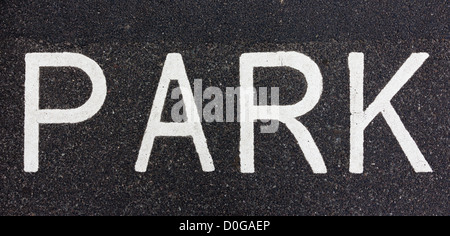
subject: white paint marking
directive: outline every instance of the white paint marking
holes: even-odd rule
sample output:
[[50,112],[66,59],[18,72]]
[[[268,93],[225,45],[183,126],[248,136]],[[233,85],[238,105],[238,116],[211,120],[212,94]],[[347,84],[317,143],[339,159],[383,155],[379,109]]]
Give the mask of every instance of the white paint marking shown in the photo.
[[[39,160],[38,156],[39,148],[39,124],[47,124],[76,123],[84,121],[90,118],[98,112],[103,105],[106,95],[107,90],[105,77],[102,70],[97,63],[84,55],[73,53],[28,53],[25,57],[26,66],[25,71],[25,110],[24,133],[24,170],[27,172],[38,172]],[[89,77],[92,83],[92,92],[90,97],[87,102],[80,107],[73,109],[39,109],[39,67],[75,67],[84,71]]]
[[363,108],[364,98],[363,94],[364,90],[363,86],[364,80],[364,53],[350,53],[348,60],[350,73],[350,107],[351,117],[350,140],[350,173],[363,173],[364,145],[364,130],[373,120],[378,114],[382,114],[412,166],[416,172],[432,172],[431,168],[411,136],[406,129],[400,118],[391,104],[390,101],[422,65],[429,56],[427,53],[413,53],[401,67],[375,99],[373,103],[372,102],[364,112]]
[[[200,161],[203,171],[208,172],[214,171],[213,161],[208,149],[206,139],[203,132],[199,115],[185,69],[181,54],[176,53],[172,53],[167,55],[152,107],[149,119],[142,142],[135,168],[136,172],[145,172],[147,168],[155,137],[160,136],[166,136],[170,137],[181,136],[181,137],[192,136]],[[173,123],[161,122],[161,117],[165,99],[171,79],[178,81],[184,103],[186,109],[187,121],[182,123]]]
[[[240,90],[241,94],[240,99],[241,133],[240,145],[241,173],[254,173],[254,122],[258,119],[278,120],[286,124],[286,125],[294,135],[314,173],[326,173],[327,170],[321,154],[311,135],[305,126],[295,118],[305,114],[315,107],[319,100],[323,89],[321,72],[317,64],[308,57],[303,54],[296,52],[279,52],[275,53],[247,53],[242,55],[240,59],[240,80],[241,86]],[[309,86],[303,99],[294,105],[272,106],[254,106],[254,95],[253,72],[255,67],[291,67],[303,73]]]

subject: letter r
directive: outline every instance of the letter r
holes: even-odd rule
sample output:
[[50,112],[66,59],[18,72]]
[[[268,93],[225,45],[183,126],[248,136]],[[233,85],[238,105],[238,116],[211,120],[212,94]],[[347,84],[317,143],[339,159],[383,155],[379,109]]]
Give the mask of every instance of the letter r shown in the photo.
[[[296,119],[312,110],[319,101],[323,90],[322,77],[320,70],[316,63],[310,58],[303,54],[296,52],[286,52],[264,53],[246,53],[241,55],[240,60],[240,104],[241,130],[240,147],[241,173],[254,173],[254,126],[253,122],[259,119],[279,120],[285,124],[288,129],[292,132],[302,150],[305,157],[311,168],[314,173],[323,174],[327,172],[326,167],[321,154],[310,133],[305,126]],[[254,89],[253,75],[255,67],[289,67],[297,70],[304,74],[308,87],[307,91],[302,100],[293,105],[284,105],[258,106],[254,105],[253,87]]]

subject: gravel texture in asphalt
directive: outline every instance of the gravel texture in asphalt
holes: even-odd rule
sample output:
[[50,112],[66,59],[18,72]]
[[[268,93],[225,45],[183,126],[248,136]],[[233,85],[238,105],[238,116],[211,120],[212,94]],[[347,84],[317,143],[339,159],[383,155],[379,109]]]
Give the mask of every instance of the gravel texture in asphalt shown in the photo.
[[[0,1],[0,215],[449,215],[450,126],[449,67],[450,46],[449,1],[297,1],[287,0],[265,1],[83,1]],[[168,53],[180,53],[183,57],[188,77],[193,88],[195,79],[202,79],[204,88],[214,86],[224,91],[229,87],[239,87],[239,57],[246,52],[296,51],[309,56],[320,68],[323,78],[323,94],[315,108],[299,119],[309,130],[321,152],[328,170],[328,174],[314,174],[290,130],[283,123],[275,134],[261,134],[258,129],[263,123],[255,122],[255,174],[242,174],[239,169],[240,124],[236,122],[202,122],[203,128],[216,171],[203,173],[192,139],[160,137],[156,140],[146,173],[138,173],[134,168],[165,59]],[[31,52],[68,52],[81,53],[97,62],[105,74],[108,90],[104,105],[93,118],[77,124],[40,124],[39,171],[35,173],[24,173],[24,108],[25,54]],[[364,174],[349,173],[350,127],[350,98],[348,56],[350,52],[363,52],[365,56],[364,107],[369,105],[410,55],[416,52],[428,52],[430,57],[391,101],[393,106],[433,170],[433,173],[416,173],[382,116],[378,115],[365,131]],[[43,68],[40,72],[40,109],[66,109],[81,106],[89,97],[92,89],[89,78],[81,70],[70,68]],[[258,68],[254,74],[256,87],[280,87],[280,105],[293,104],[301,99],[307,87],[302,73],[286,68]],[[169,119],[171,104],[168,96],[163,119]],[[172,83],[169,92],[177,85]]]

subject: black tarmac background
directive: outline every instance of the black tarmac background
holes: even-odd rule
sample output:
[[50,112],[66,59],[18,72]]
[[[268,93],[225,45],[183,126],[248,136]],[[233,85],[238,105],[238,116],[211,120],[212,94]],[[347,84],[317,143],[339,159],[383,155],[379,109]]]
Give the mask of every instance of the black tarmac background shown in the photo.
[[[70,1],[0,1],[0,121],[0,215],[449,215],[449,73],[449,3],[445,1],[276,1]],[[182,54],[191,85],[195,79],[203,79],[203,87],[214,86],[222,88],[239,86],[239,56],[243,53],[262,51],[298,51],[311,57],[320,67],[324,80],[324,89],[321,100],[314,110],[299,119],[310,131],[321,151],[328,169],[328,175],[313,174],[293,136],[283,124],[277,134],[260,134],[258,122],[255,131],[255,152],[256,174],[239,173],[239,123],[204,123],[204,130],[216,169],[212,174],[202,172],[192,140],[185,138],[158,138],[146,173],[134,172],[134,166],[166,54],[176,52]],[[72,52],[81,53],[95,60],[103,70],[107,80],[108,92],[105,103],[97,115],[84,123],[61,125],[42,125],[40,131],[40,168],[38,173],[24,173],[23,167],[24,57],[28,52]],[[402,120],[433,169],[433,173],[415,173],[383,118],[379,115],[365,131],[365,172],[359,176],[348,172],[349,144],[349,77],[347,59],[349,52],[364,52],[366,60],[365,85],[365,104],[370,103],[412,52],[428,52],[430,57],[392,101]],[[66,68],[48,68],[41,71],[41,108],[71,108],[84,104],[90,93],[90,81],[82,71]],[[305,86],[301,73],[281,68],[256,70],[255,75],[256,86],[280,86],[281,104],[291,104],[301,99]]]

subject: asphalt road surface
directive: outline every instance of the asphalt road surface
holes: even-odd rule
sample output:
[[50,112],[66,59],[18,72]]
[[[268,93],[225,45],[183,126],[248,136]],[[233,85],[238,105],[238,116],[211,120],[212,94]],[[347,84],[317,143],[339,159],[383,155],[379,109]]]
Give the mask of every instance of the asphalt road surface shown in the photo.
[[[266,215],[449,215],[450,128],[449,69],[450,44],[449,1],[302,1],[298,0],[250,1],[85,1],[0,1],[0,215]],[[190,83],[194,87],[194,79],[202,79],[204,88],[214,86],[224,91],[228,87],[239,87],[239,59],[242,53],[296,51],[309,56],[319,67],[323,77],[323,92],[317,106],[299,119],[308,129],[320,150],[327,168],[327,174],[314,174],[290,130],[282,123],[275,134],[260,134],[259,128],[263,123],[255,122],[255,173],[241,173],[239,159],[240,124],[236,122],[203,122],[202,126],[215,167],[215,172],[203,172],[192,138],[161,137],[156,139],[146,173],[136,172],[135,165],[167,53],[181,53]],[[86,121],[75,124],[41,124],[39,140],[39,171],[32,173],[24,171],[25,54],[33,52],[65,52],[80,53],[94,60],[102,68],[107,84],[107,97],[99,112]],[[350,94],[348,58],[350,52],[363,52],[365,57],[364,88],[364,106],[368,106],[412,53],[427,52],[430,56],[411,78],[392,99],[391,103],[432,169],[432,173],[416,173],[382,115],[377,116],[365,131],[364,158],[364,173],[356,174],[349,172],[350,142]],[[80,70],[69,68],[47,67],[40,70],[40,109],[68,109],[80,106],[89,98],[92,89],[89,77]],[[306,86],[302,73],[284,68],[260,68],[255,71],[255,87],[279,87],[281,105],[292,104],[302,99]],[[165,106],[163,119],[167,119],[171,109],[169,101]]]

